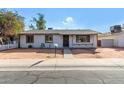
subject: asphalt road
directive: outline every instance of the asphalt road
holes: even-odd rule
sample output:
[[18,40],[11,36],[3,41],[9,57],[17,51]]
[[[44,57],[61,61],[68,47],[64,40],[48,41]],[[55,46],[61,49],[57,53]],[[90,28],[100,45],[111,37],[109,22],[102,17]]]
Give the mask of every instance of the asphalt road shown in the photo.
[[0,71],[0,83],[3,84],[124,84],[124,70],[90,70],[92,71],[88,70],[58,70],[52,71],[46,70],[48,71],[43,70],[45,71]]

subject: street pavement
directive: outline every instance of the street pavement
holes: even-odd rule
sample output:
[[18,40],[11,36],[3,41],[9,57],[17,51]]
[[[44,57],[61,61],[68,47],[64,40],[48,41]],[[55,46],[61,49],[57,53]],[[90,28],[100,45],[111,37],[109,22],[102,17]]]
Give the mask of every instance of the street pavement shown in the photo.
[[114,58],[110,59],[76,59],[72,58],[70,59],[0,59],[0,84],[124,84],[124,59],[118,59]]
[[69,70],[65,71],[67,70],[52,71],[46,70],[48,71],[0,71],[0,83],[3,84],[124,84],[124,71],[114,70],[115,71],[111,70],[93,70],[95,71],[91,70],[93,71],[87,70]]

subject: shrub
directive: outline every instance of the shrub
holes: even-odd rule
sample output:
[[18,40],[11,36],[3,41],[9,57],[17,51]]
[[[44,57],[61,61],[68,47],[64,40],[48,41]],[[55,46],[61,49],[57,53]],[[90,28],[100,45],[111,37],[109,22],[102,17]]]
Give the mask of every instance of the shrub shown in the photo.
[[28,48],[32,48],[32,45],[29,45]]

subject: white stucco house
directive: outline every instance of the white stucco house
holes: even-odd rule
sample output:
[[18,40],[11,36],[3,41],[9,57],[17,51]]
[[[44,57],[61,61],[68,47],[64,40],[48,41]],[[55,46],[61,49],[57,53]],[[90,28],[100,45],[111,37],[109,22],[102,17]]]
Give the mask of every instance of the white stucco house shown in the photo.
[[50,29],[52,30],[38,31],[37,30],[31,31],[25,31],[20,33],[19,38],[20,36],[19,44],[20,48],[30,48],[28,47],[37,48],[53,48],[55,47],[54,44],[58,44],[58,48],[62,48],[66,47],[71,48],[97,48],[97,32],[89,29],[72,30],[56,30]]

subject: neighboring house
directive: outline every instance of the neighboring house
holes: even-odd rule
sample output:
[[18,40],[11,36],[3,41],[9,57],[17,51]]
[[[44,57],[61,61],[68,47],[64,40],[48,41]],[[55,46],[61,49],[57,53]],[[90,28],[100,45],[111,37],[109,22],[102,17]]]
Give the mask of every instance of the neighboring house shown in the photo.
[[121,31],[123,32],[115,33],[112,34],[114,38],[114,41],[113,46],[116,47],[124,47],[124,30]]
[[[120,31],[119,29],[118,31],[115,29],[116,32],[112,32],[112,31],[107,33],[99,34],[98,37],[98,41],[100,41],[101,45],[101,47],[124,47],[124,30],[122,27]],[[114,31],[114,30],[113,29],[113,31]]]
[[31,47],[36,48],[43,48],[41,47],[48,48],[54,48],[54,44],[58,44],[58,48],[62,48],[66,47],[73,48],[96,48],[97,46],[97,32],[89,29],[77,30],[54,30],[50,29],[52,30],[39,31],[35,30],[37,31],[27,31],[20,33],[20,48],[27,48]]
[[106,33],[98,34],[98,46],[101,47],[114,47],[114,36],[110,33],[112,32],[108,32]]

